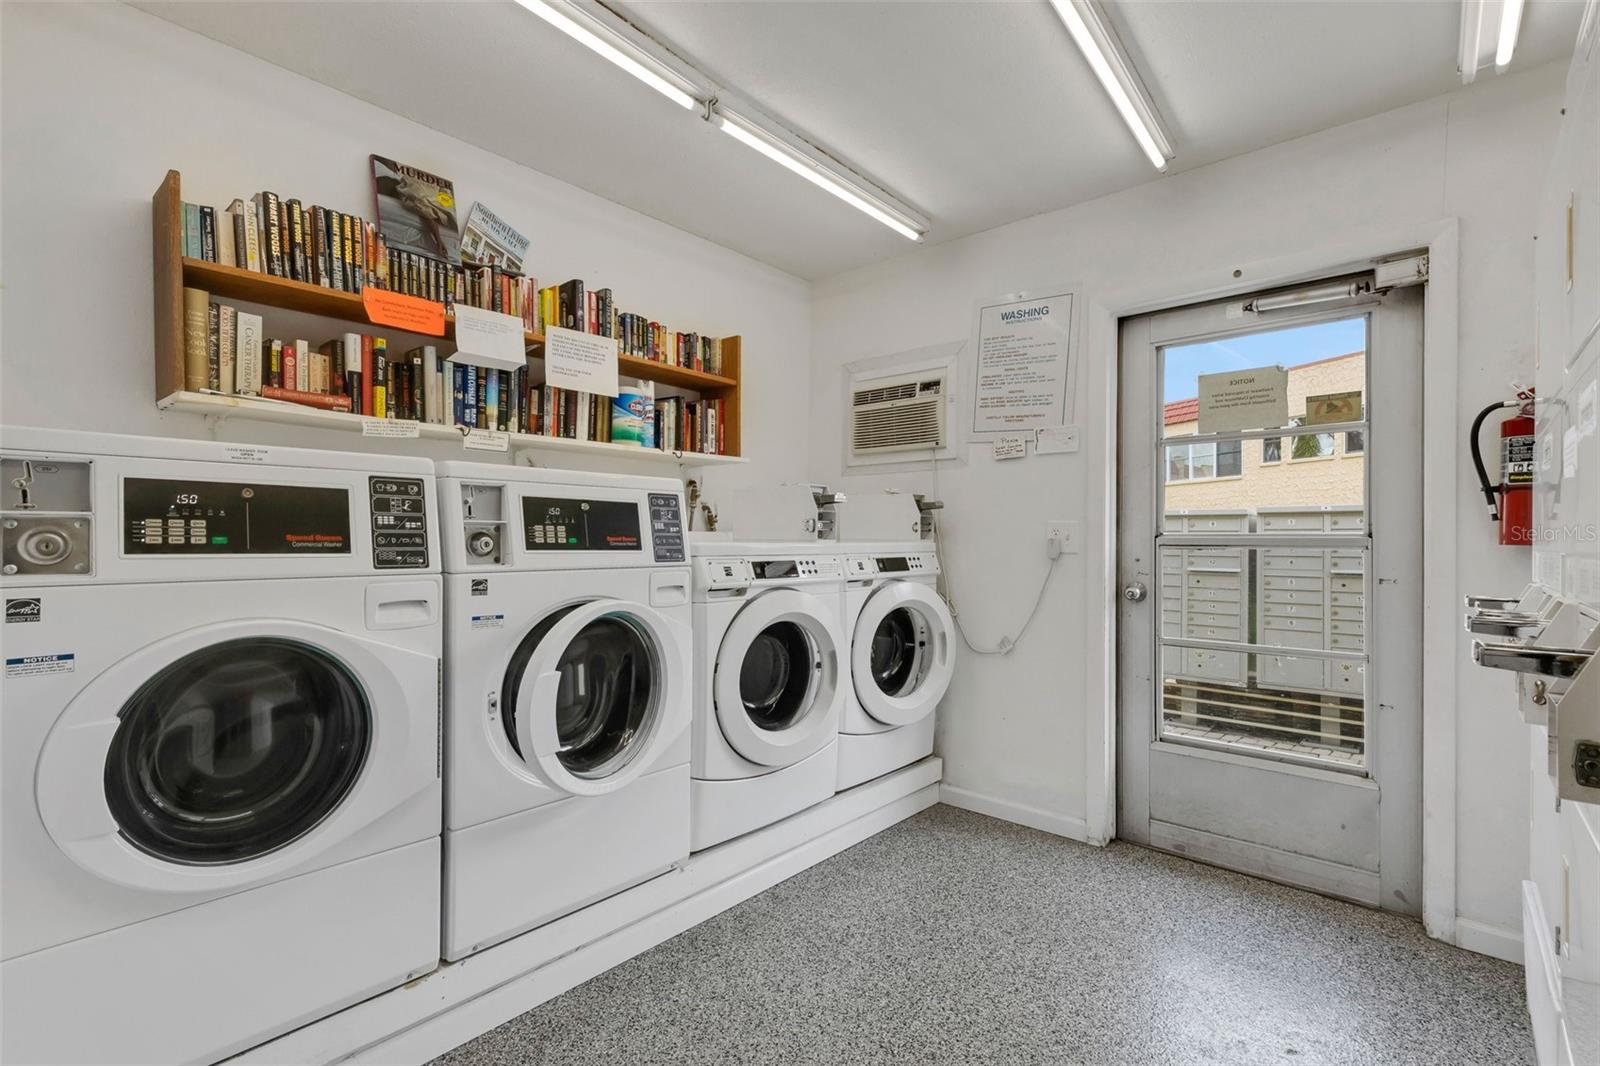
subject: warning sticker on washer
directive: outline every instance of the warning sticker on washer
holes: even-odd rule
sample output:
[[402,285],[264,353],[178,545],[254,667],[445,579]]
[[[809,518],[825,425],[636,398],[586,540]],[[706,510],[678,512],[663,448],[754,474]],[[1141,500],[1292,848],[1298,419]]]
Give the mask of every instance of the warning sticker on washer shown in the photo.
[[27,656],[5,659],[5,676],[9,679],[75,672],[75,654],[65,654]]
[[230,445],[224,450],[229,460],[237,462],[265,463],[269,455],[268,447],[234,445]]
[[482,629],[498,629],[504,626],[504,614],[490,614],[488,615],[476,615],[471,617],[471,628],[475,630]]

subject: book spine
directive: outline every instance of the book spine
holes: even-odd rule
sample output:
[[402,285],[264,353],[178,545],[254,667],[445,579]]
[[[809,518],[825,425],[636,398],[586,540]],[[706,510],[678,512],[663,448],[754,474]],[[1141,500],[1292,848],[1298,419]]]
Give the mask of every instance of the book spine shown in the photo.
[[269,380],[264,383],[276,388],[281,388],[284,380],[283,359],[283,345],[280,340],[274,339],[270,343],[270,350],[267,358],[268,362],[267,373]]
[[452,424],[457,426],[464,425],[465,411],[465,367],[461,364],[449,364],[451,369],[452,387]]
[[199,205],[186,202],[183,204],[185,257],[203,260],[203,230]]
[[368,416],[373,413],[374,366],[372,340],[370,336],[363,334],[358,337],[360,365],[361,385],[358,404],[359,412]]
[[372,379],[373,402],[371,412],[374,418],[390,418],[388,401],[389,368],[387,364],[387,343],[385,338],[372,338]]
[[355,333],[345,333],[342,340],[342,346],[344,359],[343,372],[343,393],[351,399],[352,412],[363,413],[363,392],[362,388],[364,360],[362,336]]
[[365,288],[367,274],[366,263],[367,252],[366,241],[366,221],[358,217],[352,219],[352,255],[354,267],[353,292],[360,293]]
[[301,374],[297,345],[293,342],[286,342],[283,346],[281,379],[277,387],[291,391],[299,391],[299,383],[301,379]]
[[208,339],[206,388],[212,391],[220,391],[219,346],[220,316],[220,304],[211,302],[208,311]]
[[349,397],[342,395],[332,395],[273,387],[268,387],[263,390],[263,396],[270,399],[283,400],[321,409],[344,412],[351,412],[351,402]]
[[425,398],[424,411],[426,421],[432,424],[444,423],[441,391],[439,384],[439,368],[437,348],[427,344],[423,349],[423,361],[424,393]]
[[341,217],[341,244],[342,266],[345,282],[345,291],[358,292],[354,256],[354,229],[352,216],[344,213]]
[[261,316],[253,313],[240,311],[236,313],[235,332],[236,341],[234,363],[234,391],[241,395],[258,395],[262,384],[261,356],[262,346],[261,336],[263,323]]
[[209,323],[209,294],[202,290],[185,286],[183,293],[184,321],[184,365],[183,388],[188,391],[200,391],[208,387]]
[[231,209],[224,209],[220,214],[216,224],[217,261],[220,265],[234,267],[238,265],[235,224],[236,218]]
[[476,377],[476,398],[475,415],[473,424],[475,428],[487,428],[488,424],[486,420],[488,405],[488,371],[479,368]]
[[298,339],[294,342],[295,354],[295,388],[303,392],[311,391],[309,382],[311,369],[309,356],[310,352],[308,342],[302,339]]
[[346,290],[343,267],[342,249],[342,228],[340,212],[327,210],[325,222],[326,230],[324,236],[328,261],[329,287],[342,291]]
[[281,216],[281,204],[276,194],[264,191],[261,195],[261,209],[265,221],[267,260],[267,272],[275,276],[285,276],[284,237]]
[[298,199],[290,199],[283,203],[288,223],[288,261],[289,275],[293,280],[308,281],[307,262],[302,206]]
[[464,375],[463,380],[463,416],[460,423],[469,428],[477,427],[478,395],[478,368],[472,364],[466,364],[463,368]]
[[253,272],[262,273],[259,221],[259,217],[253,204],[240,203],[239,216],[243,219],[245,259],[240,265]]
[[229,305],[220,305],[219,311],[218,356],[218,391],[232,395],[235,391],[234,363],[236,354],[236,309]]

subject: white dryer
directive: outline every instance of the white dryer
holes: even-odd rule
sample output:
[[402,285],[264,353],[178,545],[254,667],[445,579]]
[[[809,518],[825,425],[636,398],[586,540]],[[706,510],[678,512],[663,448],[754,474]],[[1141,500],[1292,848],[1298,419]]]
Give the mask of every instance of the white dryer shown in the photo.
[[832,796],[835,790],[837,737],[843,696],[842,584],[840,559],[830,549],[811,542],[788,543],[698,541],[694,563],[695,688],[692,773],[692,849],[698,851],[783,819]]
[[691,605],[681,486],[676,480],[452,462],[438,465],[446,577],[446,649],[444,958],[455,960],[629,888],[670,869],[689,855],[690,784]]
[[428,461],[290,449],[9,428],[0,431],[0,495],[6,611],[0,866],[4,866],[1,1058],[8,1062],[213,1062],[434,969],[439,949],[440,794],[437,731],[441,604]]
[[936,708],[949,686],[953,668],[953,620],[937,589],[939,567],[936,553],[926,541],[912,541],[901,544],[846,544],[844,605],[850,680],[845,697],[839,742],[838,787],[842,791],[932,754]]

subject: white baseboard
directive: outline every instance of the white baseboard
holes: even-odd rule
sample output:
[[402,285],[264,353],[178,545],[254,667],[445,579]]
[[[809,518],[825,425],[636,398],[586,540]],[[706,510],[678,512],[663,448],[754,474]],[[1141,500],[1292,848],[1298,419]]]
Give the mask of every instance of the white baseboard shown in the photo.
[[1524,960],[1524,948],[1521,931],[1456,916],[1454,943],[1460,948],[1521,965]]
[[1083,818],[1056,813],[941,783],[939,794],[942,803],[1082,842],[1087,842],[1089,838],[1087,823]]
[[690,857],[683,866],[627,891],[460,961],[228,1060],[229,1065],[326,1062],[423,1063],[938,802],[942,760],[932,757],[850,790],[783,821]]

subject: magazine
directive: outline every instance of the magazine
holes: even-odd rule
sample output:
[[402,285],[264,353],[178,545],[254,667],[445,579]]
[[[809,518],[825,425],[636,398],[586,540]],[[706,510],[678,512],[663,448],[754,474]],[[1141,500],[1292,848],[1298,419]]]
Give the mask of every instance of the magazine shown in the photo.
[[523,274],[523,262],[531,241],[480,202],[474,202],[461,234],[460,251],[463,260],[481,266],[495,266],[512,273]]
[[371,159],[379,235],[389,249],[412,252],[453,264],[460,263],[460,256],[453,184],[446,179],[374,154]]

